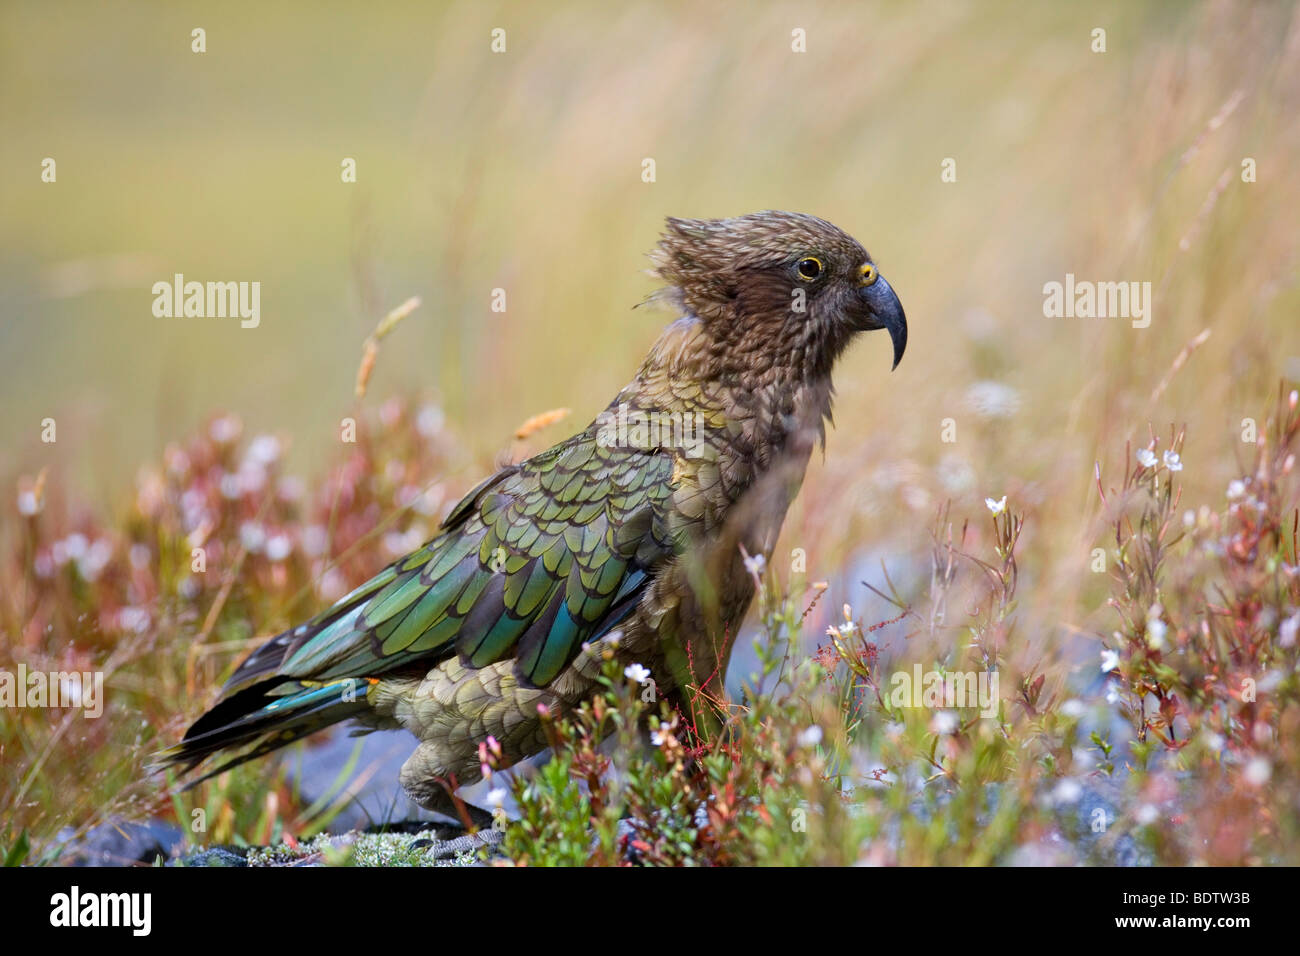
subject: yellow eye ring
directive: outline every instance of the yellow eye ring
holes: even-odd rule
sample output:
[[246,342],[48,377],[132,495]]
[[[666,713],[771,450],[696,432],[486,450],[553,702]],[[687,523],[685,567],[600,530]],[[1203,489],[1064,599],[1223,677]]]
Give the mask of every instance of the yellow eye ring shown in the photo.
[[875,282],[878,277],[878,273],[873,263],[866,263],[860,267],[860,277],[859,284],[862,286],[869,286]]
[[814,281],[822,275],[824,268],[822,261],[819,258],[812,256],[801,258],[796,265],[796,270],[797,274],[801,280],[808,282]]

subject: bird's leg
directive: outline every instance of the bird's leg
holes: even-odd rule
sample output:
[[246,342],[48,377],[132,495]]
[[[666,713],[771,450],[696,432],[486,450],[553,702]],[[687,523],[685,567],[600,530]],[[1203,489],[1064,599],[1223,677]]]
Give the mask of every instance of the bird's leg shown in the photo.
[[494,821],[492,813],[465,801],[455,794],[460,785],[475,783],[474,779],[460,780],[454,775],[441,772],[436,768],[440,754],[436,746],[425,743],[418,747],[402,768],[399,779],[409,798],[422,808],[441,815],[480,831],[491,829]]
[[487,831],[493,828],[494,818],[491,813],[462,799],[453,791],[442,785],[436,785],[418,799],[411,793],[412,798],[423,808],[449,818],[464,827],[468,819],[468,829]]

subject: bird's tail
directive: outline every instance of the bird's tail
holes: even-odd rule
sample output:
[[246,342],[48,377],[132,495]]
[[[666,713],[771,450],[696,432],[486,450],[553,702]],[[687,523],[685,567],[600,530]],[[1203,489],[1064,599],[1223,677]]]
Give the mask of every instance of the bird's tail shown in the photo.
[[345,678],[326,682],[269,680],[247,687],[222,701],[191,725],[180,743],[155,755],[154,770],[180,767],[186,773],[216,753],[249,747],[186,785],[185,790],[215,775],[287,745],[328,726],[368,710],[367,693],[376,680],[360,678]]

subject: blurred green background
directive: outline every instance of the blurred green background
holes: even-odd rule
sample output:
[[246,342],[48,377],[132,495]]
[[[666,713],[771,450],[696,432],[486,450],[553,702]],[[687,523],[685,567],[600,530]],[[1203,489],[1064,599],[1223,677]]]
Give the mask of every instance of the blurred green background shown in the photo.
[[[311,472],[335,451],[365,336],[386,311],[413,294],[425,302],[384,344],[366,401],[421,390],[441,401],[476,462],[500,453],[517,423],[546,408],[573,407],[574,417],[542,438],[582,426],[625,382],[669,315],[631,307],[655,286],[642,272],[664,215],[721,216],[774,207],[822,214],[865,242],[902,298],[912,323],[908,359],[890,376],[886,339],[867,336],[840,364],[838,427],[791,522],[812,538],[889,534],[903,510],[925,519],[944,496],[972,504],[1007,491],[1074,517],[1090,490],[1092,460],[1114,454],[1136,421],[1189,423],[1188,461],[1222,460],[1227,475],[1238,423],[1297,368],[1296,306],[1298,24],[1291,4],[1198,3],[1024,4],[933,3],[6,4],[0,14],[0,372],[0,475],[8,480],[54,463],[60,480],[100,507],[116,502],[138,468],[219,409],[237,412],[251,429],[289,437],[293,466]],[[1042,285],[1065,276],[1153,282],[1157,295],[1151,328],[1135,331],[1123,320],[1044,319]],[[243,330],[236,319],[155,319],[150,286],[178,272],[193,280],[261,281],[261,327]],[[1215,334],[1154,405],[1147,400],[1180,349],[1204,327]],[[57,447],[39,443],[42,417],[59,420]],[[1239,182],[1241,157],[1257,159],[1258,183]],[[955,446],[938,440],[945,417],[960,423]],[[342,158],[357,159],[358,183],[340,182]],[[508,312],[490,311],[491,289],[508,289]],[[57,184],[40,182],[42,158],[57,159]],[[492,28],[507,30],[507,53],[490,52]],[[853,519],[826,531],[829,502]],[[206,29],[207,53],[191,53],[192,28]],[[958,182],[941,183],[940,163],[955,158]],[[642,158],[657,160],[657,182],[641,182]],[[807,53],[791,52],[792,29],[806,30]],[[1091,51],[1093,29],[1107,30],[1107,52]],[[1001,385],[990,414],[978,386]],[[1085,544],[1072,528],[1060,546]]]

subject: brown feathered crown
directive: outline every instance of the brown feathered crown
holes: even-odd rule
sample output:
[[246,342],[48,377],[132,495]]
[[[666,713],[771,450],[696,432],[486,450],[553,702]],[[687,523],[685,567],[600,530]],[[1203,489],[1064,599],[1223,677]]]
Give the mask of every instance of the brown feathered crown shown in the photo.
[[841,271],[846,278],[870,257],[860,244],[831,223],[808,214],[770,210],[726,219],[700,220],[668,217],[662,238],[650,255],[655,274],[669,285],[651,298],[669,302],[704,319],[715,317],[733,302],[745,277],[814,256],[830,270]]

